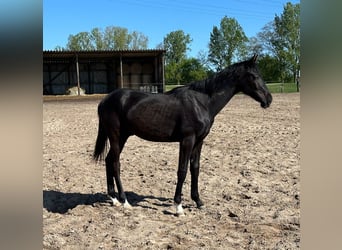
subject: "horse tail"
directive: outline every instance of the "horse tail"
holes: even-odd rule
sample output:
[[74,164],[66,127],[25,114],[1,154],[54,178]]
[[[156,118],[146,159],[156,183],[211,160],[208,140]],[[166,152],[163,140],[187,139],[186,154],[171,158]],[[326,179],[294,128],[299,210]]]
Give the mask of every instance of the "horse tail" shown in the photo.
[[98,114],[99,122],[98,129],[98,133],[96,141],[95,148],[93,154],[93,159],[96,161],[100,161],[104,159],[104,152],[107,146],[107,140],[108,136],[104,127],[101,109],[101,103],[98,108]]

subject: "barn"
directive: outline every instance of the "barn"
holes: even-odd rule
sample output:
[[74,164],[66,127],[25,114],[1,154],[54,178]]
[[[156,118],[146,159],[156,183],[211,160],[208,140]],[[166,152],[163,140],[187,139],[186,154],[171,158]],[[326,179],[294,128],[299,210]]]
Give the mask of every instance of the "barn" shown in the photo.
[[164,91],[165,82],[164,77],[164,58],[165,50],[150,49],[146,50],[123,50],[91,51],[43,51],[43,95],[62,95],[66,94],[69,88],[76,87],[80,95],[79,88],[84,89],[86,94],[97,94],[108,93],[118,88],[128,88],[146,92],[161,93]]

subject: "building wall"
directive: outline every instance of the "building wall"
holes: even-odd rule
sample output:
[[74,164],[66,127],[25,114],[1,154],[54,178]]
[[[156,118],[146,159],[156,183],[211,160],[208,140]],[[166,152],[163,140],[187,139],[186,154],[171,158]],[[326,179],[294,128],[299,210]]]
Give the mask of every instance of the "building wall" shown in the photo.
[[[77,67],[76,61],[78,61],[80,87],[85,90],[86,94],[103,93],[108,93],[117,88],[127,88],[149,92],[164,92],[163,54],[158,54],[146,52],[141,55],[130,54],[125,56],[124,52],[121,56],[117,55],[110,55],[101,54],[101,57],[97,57],[90,52],[88,56],[83,52],[82,56],[64,56],[63,52],[53,52],[53,54],[45,53],[43,61],[43,95],[56,95],[65,94],[69,88],[77,86]],[[121,62],[122,64],[122,78],[121,75]]]

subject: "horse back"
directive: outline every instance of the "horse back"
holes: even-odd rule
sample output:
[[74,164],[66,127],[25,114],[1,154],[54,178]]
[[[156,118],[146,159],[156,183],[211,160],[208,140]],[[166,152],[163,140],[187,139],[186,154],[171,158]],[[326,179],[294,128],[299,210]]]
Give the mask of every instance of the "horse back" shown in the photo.
[[[136,135],[144,139],[154,141],[179,141],[184,135],[185,131],[190,131],[194,133],[198,132],[199,127],[206,126],[209,120],[207,117],[207,111],[203,103],[199,103],[198,96],[193,96],[187,91],[181,93],[178,91],[174,94],[152,94],[125,89],[118,89],[107,96],[100,104],[107,111],[106,113],[116,117],[118,124],[126,134],[132,135]],[[205,124],[201,124],[205,120]],[[196,118],[201,118],[200,121]]]

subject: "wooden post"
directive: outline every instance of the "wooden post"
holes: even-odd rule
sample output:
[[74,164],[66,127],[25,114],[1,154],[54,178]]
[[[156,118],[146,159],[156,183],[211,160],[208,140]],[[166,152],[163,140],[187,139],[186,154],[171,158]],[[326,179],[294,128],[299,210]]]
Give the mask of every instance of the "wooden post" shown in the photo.
[[[151,83],[151,90],[152,88],[151,92],[154,92],[154,87],[156,84],[157,90],[159,85],[160,85],[159,81],[160,71],[159,62],[160,58],[156,56],[155,55],[154,64],[155,65],[154,72],[154,77],[155,81]],[[157,92],[159,92],[158,89]]]
[[123,88],[123,69],[122,58],[122,54],[120,54],[120,76],[121,80],[120,84],[120,88]]
[[49,85],[48,88],[49,86],[49,93],[52,94],[53,92],[53,88],[51,82],[51,67],[49,63],[48,65],[48,69],[49,79],[49,83],[48,81]]
[[298,70],[297,73],[296,82],[297,88],[297,92],[299,92],[300,88],[300,70]]
[[162,75],[162,88],[163,90],[161,91],[165,92],[165,64],[164,66],[165,60],[164,53],[162,53],[162,58],[161,56],[162,63],[161,61],[162,67],[162,73],[161,71]]
[[79,97],[80,95],[80,83],[79,68],[78,56],[76,53],[76,66],[77,80],[78,94]]

